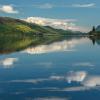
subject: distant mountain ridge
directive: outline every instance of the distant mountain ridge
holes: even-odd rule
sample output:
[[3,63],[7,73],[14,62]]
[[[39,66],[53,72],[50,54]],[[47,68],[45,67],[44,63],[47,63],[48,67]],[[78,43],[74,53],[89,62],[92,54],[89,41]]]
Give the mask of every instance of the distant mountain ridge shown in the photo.
[[96,31],[100,31],[100,26],[99,24],[96,28]]

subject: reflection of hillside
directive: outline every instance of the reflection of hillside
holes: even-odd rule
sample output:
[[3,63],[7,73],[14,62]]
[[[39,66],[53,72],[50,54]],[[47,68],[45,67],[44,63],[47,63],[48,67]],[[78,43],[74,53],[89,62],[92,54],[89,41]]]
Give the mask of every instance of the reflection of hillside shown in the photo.
[[20,50],[24,49],[32,43],[32,39],[30,38],[24,37],[10,36],[0,36],[0,54],[4,54],[11,53],[16,51],[20,51]]
[[[62,51],[71,51],[73,50],[75,45],[81,42],[85,42],[85,39],[81,37],[75,37],[71,36],[65,37],[58,37],[56,38],[52,36],[49,37],[49,35],[46,39],[39,37],[41,38],[36,38],[32,39],[34,38],[22,37],[15,37],[17,36],[13,37],[15,36],[11,37],[10,36],[8,37],[4,36],[2,37],[1,35],[0,40],[0,54],[5,54],[14,52],[23,50],[24,49],[25,49],[24,51],[25,52],[31,54],[38,54],[51,52]],[[30,45],[34,45],[30,47],[29,47]],[[27,48],[26,50],[25,48]],[[42,45],[39,45],[40,44]]]
[[86,41],[83,37],[82,39],[72,39],[64,40],[59,42],[55,42],[47,45],[41,45],[34,47],[30,47],[26,49],[23,51],[24,53],[33,54],[39,54],[51,52],[65,51],[74,51],[75,50],[74,46],[75,48],[75,45],[82,43]]

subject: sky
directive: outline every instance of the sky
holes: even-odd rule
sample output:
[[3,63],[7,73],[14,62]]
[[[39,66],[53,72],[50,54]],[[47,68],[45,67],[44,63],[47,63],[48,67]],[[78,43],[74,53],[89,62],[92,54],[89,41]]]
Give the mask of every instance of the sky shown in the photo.
[[61,22],[63,20],[70,20],[73,25],[78,27],[78,29],[81,28],[79,29],[86,31],[84,30],[89,30],[94,25],[96,26],[100,24],[99,20],[100,18],[100,9],[99,4],[100,6],[100,0],[0,0],[0,16],[5,16],[17,18],[24,19],[31,18],[29,17],[41,18],[52,19],[55,21],[54,19],[58,19],[56,20],[57,22],[59,18]]

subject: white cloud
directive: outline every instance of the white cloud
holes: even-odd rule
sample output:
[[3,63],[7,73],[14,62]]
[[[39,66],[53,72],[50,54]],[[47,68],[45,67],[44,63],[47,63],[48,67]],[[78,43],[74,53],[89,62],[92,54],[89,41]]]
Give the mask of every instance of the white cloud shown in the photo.
[[72,7],[76,7],[83,8],[88,8],[95,7],[96,4],[94,3],[89,3],[87,4],[73,4]]
[[2,60],[0,60],[0,64],[3,65],[3,68],[11,68],[13,66],[14,62],[18,61],[18,58],[6,58]]
[[17,13],[19,12],[12,7],[14,6],[8,5],[4,5],[0,7],[0,11],[6,13],[10,13],[15,14],[13,13]]
[[89,28],[78,26],[74,23],[78,20],[74,19],[53,19],[49,18],[35,17],[29,17],[25,19],[22,19],[27,22],[32,23],[38,24],[44,26],[48,26],[58,29],[71,30],[76,31],[80,31],[84,32],[89,31]]
[[67,27],[73,26],[75,25],[71,23],[77,21],[74,19],[53,19],[49,18],[35,17],[29,17],[25,19],[24,20],[30,23],[34,23],[45,26],[52,26],[56,28],[57,28],[58,25],[60,27],[62,24],[64,30],[66,28],[67,30]]
[[33,7],[38,8],[45,9],[58,8],[60,7],[63,8],[61,7],[66,8],[92,8],[96,6],[96,4],[94,3],[88,3],[82,4],[84,3],[78,4],[80,3],[76,4],[69,4],[71,5],[63,4],[64,5],[60,4],[61,5],[57,4],[45,3],[43,4],[34,4]]

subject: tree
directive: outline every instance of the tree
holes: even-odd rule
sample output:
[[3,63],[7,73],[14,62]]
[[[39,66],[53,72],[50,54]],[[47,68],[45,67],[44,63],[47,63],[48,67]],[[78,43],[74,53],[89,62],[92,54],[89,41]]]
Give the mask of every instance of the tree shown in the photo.
[[92,31],[93,32],[97,31],[96,30],[94,25]]

